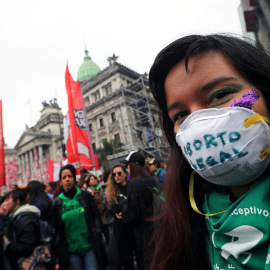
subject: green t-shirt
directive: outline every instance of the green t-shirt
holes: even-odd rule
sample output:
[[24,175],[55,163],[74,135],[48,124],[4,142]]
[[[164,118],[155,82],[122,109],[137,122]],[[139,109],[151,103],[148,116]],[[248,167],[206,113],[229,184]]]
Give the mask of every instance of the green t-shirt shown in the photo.
[[76,192],[75,196],[71,199],[67,197],[62,193],[58,197],[62,199],[62,219],[65,225],[65,233],[66,239],[68,246],[68,252],[73,253],[77,253],[82,255],[86,253],[91,247],[90,232],[86,220],[84,209],[81,205],[78,200],[78,196],[81,192],[79,188],[76,187]]
[[203,206],[203,211],[208,214],[217,213],[224,210],[228,210],[225,213],[212,216],[206,218],[207,227],[209,232],[207,239],[210,262],[213,270],[242,269],[263,270],[270,269],[270,251],[269,251],[270,237],[270,176],[265,178],[258,180],[250,190],[236,201],[231,202],[229,193],[225,187],[220,187],[210,184],[205,195],[205,202]]

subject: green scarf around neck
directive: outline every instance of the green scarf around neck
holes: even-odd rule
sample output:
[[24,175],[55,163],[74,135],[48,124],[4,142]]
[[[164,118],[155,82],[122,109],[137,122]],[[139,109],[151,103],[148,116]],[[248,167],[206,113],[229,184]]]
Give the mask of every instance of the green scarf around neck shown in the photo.
[[232,269],[243,270],[241,269],[263,270],[270,269],[270,184],[270,175],[257,181],[249,191],[234,202],[231,202],[228,190],[224,187],[220,187],[209,184],[208,189],[205,195],[205,202],[203,206],[204,213],[216,213],[227,209],[225,213],[215,215],[210,217],[206,217],[206,222],[208,231],[207,240],[210,263],[213,270],[221,269],[225,270]]

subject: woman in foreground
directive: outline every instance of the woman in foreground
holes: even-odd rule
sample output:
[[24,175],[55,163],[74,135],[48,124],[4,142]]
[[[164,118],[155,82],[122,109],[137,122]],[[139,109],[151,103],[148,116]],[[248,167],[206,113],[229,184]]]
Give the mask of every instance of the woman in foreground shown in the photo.
[[63,190],[63,191],[56,200],[54,206],[55,225],[56,235],[56,250],[58,254],[59,264],[59,269],[67,269],[69,264],[73,270],[91,270],[106,269],[106,256],[102,238],[102,225],[99,211],[92,196],[89,192],[80,190],[76,185],[76,172],[75,167],[69,164],[61,168],[59,176]]
[[151,90],[161,110],[163,128],[171,147],[170,170],[167,178],[166,197],[166,207],[161,226],[155,237],[155,252],[150,269],[270,269],[269,255],[270,233],[270,187],[269,168],[270,138],[269,122],[270,80],[270,58],[262,48],[257,48],[248,41],[238,37],[222,35],[192,35],[175,40],[158,54],[150,71],[149,77]]

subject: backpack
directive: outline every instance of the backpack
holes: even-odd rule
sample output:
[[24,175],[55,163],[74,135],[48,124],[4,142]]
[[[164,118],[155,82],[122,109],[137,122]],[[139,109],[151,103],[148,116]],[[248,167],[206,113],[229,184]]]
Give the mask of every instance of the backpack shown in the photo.
[[[41,220],[40,216],[39,218],[38,216],[39,228],[40,234],[39,232],[40,238],[40,244],[43,244],[51,242],[53,238],[54,233],[54,229],[49,225],[47,221]],[[22,216],[28,215],[30,214],[35,215],[37,214],[26,212],[24,212],[20,214],[14,219],[15,224]]]
[[[33,215],[37,216],[39,222],[38,226],[39,226],[40,245],[36,247],[35,247],[33,252],[30,256],[26,257],[22,257],[18,259],[17,263],[18,267],[19,270],[45,270],[47,269],[46,264],[47,263],[51,260],[51,254],[49,249],[46,245],[47,243],[51,241],[53,236],[53,232],[47,221],[44,221],[40,219],[40,217],[33,213],[25,212],[24,212],[15,217],[14,221],[14,223],[16,227],[16,223],[22,216],[29,215]],[[16,241],[16,236],[14,237],[15,241]]]

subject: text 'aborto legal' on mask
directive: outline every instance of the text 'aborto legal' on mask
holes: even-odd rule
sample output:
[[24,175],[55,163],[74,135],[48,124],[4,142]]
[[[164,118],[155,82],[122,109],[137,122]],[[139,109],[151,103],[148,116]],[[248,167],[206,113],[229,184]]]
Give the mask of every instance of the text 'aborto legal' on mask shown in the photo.
[[269,121],[267,117],[262,117],[250,109],[238,107],[227,107],[229,108],[216,109],[216,108],[200,110],[195,112],[188,116],[181,126],[176,135],[176,141],[181,148],[185,157],[193,169],[206,180],[215,184],[226,186],[237,186],[251,182],[262,174],[269,164],[270,158],[268,154],[270,146],[270,129],[264,120]]

